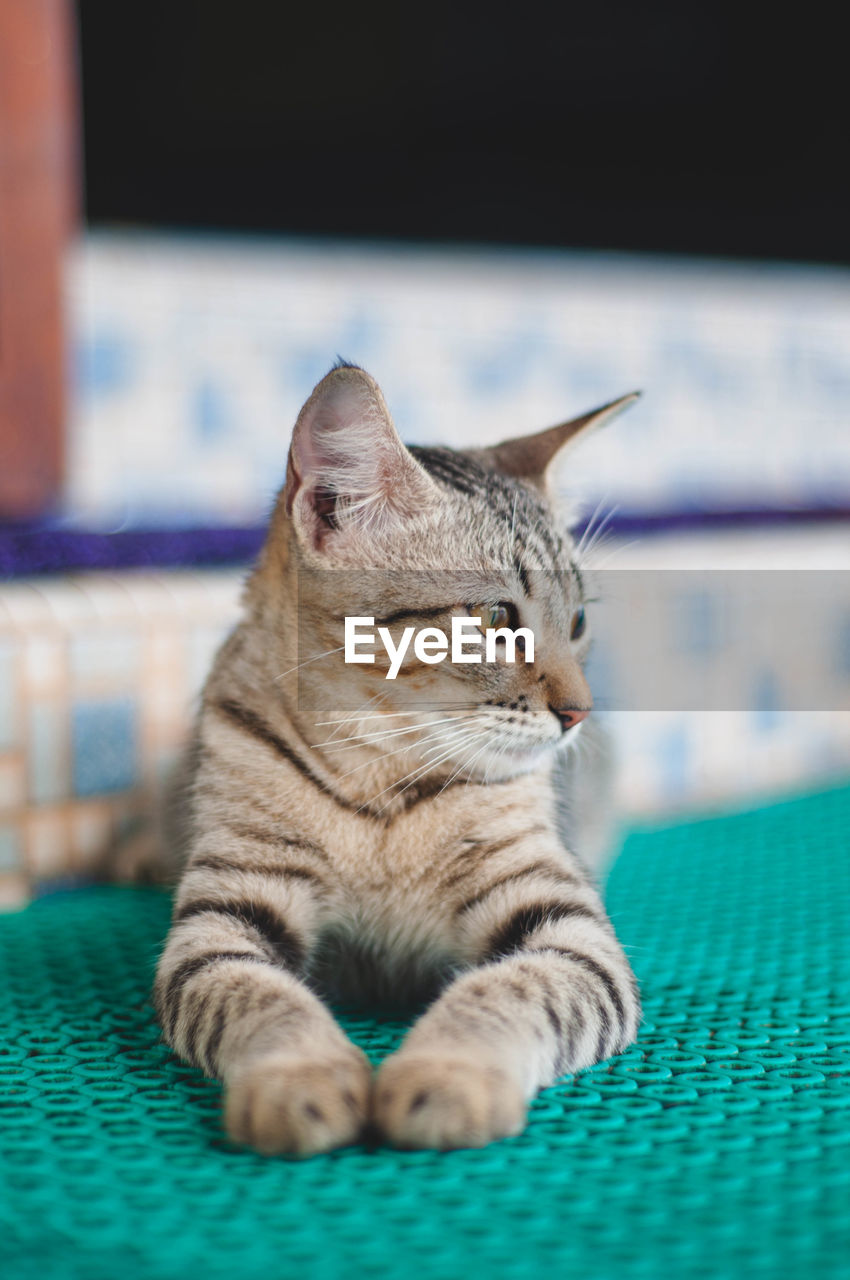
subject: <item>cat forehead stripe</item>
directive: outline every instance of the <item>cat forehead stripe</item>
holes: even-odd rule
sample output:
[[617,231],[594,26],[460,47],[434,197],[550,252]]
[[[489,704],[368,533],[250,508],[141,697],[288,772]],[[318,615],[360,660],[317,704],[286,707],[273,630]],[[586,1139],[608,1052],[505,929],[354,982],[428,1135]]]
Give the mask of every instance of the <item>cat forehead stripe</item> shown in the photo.
[[538,559],[539,567],[558,568],[566,564],[567,556],[563,541],[552,523],[552,518],[543,501],[525,487],[497,473],[486,470],[477,461],[457,452],[440,447],[411,446],[409,450],[433,478],[467,497],[479,498],[487,507],[489,515],[508,524],[513,531],[515,547],[514,557],[516,570],[522,578],[528,567],[523,560],[523,553],[530,553]]
[[466,494],[486,494],[486,473],[476,464],[462,455],[446,449],[417,446],[410,446],[410,452],[424,467],[431,476]]

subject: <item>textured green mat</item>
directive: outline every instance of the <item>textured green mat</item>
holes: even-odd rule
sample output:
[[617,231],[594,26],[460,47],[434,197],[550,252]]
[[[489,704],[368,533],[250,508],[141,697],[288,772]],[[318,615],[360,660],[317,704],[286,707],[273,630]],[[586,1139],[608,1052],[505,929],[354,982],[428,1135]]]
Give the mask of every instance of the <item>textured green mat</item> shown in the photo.
[[[168,922],[168,901],[156,891],[109,889],[54,895],[0,921],[0,1003],[4,1038],[0,1054],[0,1263],[5,1279],[164,1277],[403,1276],[583,1277],[839,1277],[850,1269],[850,789],[840,789],[745,814],[632,834],[609,882],[608,904],[643,985],[647,1020],[637,1049],[546,1092],[534,1106],[526,1134],[483,1150],[445,1154],[353,1149],[295,1164],[230,1148],[219,1130],[219,1090],[179,1064],[159,1045],[147,995],[154,960]],[[403,1025],[350,1017],[345,1025],[376,1060],[398,1042]]]

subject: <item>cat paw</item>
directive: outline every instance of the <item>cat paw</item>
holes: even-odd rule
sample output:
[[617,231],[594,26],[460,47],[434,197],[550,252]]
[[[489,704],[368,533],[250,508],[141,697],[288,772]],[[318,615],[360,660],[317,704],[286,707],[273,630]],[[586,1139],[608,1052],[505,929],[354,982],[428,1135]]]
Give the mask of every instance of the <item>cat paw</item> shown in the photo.
[[254,1147],[262,1153],[307,1156],[350,1144],[359,1137],[367,1119],[371,1081],[371,1066],[363,1053],[353,1049],[351,1056],[314,1060],[281,1053],[268,1054],[234,1070],[229,1077],[225,1103],[225,1126],[231,1140]]
[[400,1053],[386,1060],[379,1072],[373,1093],[372,1121],[388,1141],[397,1147],[447,1149],[482,1146],[494,1140],[518,1134],[525,1127],[526,1105],[519,1085],[512,1075],[496,1065],[467,1057],[446,1055],[410,1056]]

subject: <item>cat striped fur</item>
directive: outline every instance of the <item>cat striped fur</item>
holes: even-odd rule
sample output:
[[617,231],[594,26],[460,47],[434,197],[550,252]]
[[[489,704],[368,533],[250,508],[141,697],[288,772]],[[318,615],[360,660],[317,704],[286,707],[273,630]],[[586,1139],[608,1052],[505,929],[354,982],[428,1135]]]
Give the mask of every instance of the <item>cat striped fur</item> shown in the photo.
[[[636,982],[591,878],[560,836],[553,766],[572,756],[591,700],[582,670],[588,644],[578,552],[547,496],[546,466],[568,440],[622,408],[629,398],[549,432],[470,453],[402,446],[375,381],[356,366],[339,365],[319,384],[296,422],[286,478],[260,559],[246,586],[243,619],[219,653],[203,693],[171,837],[184,866],[153,994],[164,1037],[179,1055],[226,1085],[225,1121],[230,1137],[268,1153],[310,1154],[355,1141],[368,1127],[396,1146],[446,1148],[481,1144],[522,1129],[528,1102],[543,1085],[624,1049],[635,1036],[641,1013]],[[461,666],[406,663],[392,685],[379,665],[345,665],[340,652],[344,616],[373,616],[393,627],[418,626],[490,606],[509,610],[535,633],[535,661]],[[430,1002],[398,1050],[373,1074],[365,1055],[345,1037],[328,1007],[331,997]]]

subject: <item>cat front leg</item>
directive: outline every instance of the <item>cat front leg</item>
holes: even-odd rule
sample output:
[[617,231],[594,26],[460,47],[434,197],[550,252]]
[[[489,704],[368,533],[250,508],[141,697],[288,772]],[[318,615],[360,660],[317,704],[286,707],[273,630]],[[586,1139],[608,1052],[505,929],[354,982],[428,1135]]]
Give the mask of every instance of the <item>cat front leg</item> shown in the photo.
[[386,1137],[398,1146],[448,1148],[479,1145],[522,1131],[528,1100],[563,1073],[575,1072],[624,1049],[635,1038],[640,1018],[639,996],[633,974],[596,893],[576,869],[565,868],[562,850],[541,853],[538,847],[526,863],[490,871],[489,887],[479,875],[470,895],[454,909],[460,952],[478,963],[455,980],[415,1025],[398,1051],[383,1063],[373,1093],[373,1120]]
[[230,859],[197,848],[178,891],[173,925],[157,971],[154,999],[166,1042],[184,1059],[226,1083],[225,1124],[230,1137],[266,1153],[306,1155],[348,1144],[358,1138],[367,1116],[372,1071],[365,1055],[348,1040],[327,1009],[301,979],[322,915],[328,872],[315,847],[304,841],[279,845],[273,863],[267,848],[242,846]]

